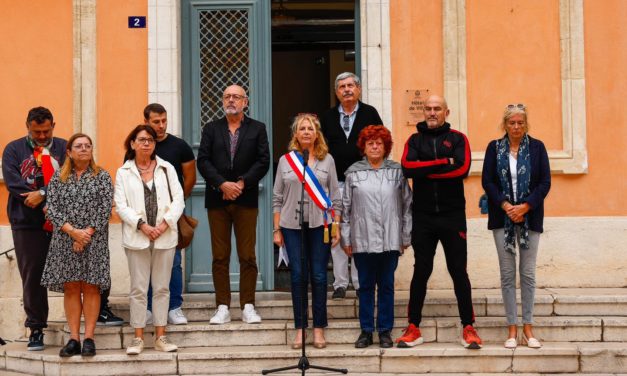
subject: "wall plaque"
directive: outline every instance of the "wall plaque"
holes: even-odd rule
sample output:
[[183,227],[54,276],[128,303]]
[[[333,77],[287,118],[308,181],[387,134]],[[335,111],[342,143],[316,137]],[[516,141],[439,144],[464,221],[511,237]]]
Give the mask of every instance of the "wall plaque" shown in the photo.
[[405,119],[406,117],[406,125],[411,126],[415,126],[419,122],[424,121],[424,115],[423,110],[424,102],[429,95],[429,89],[414,89],[412,90],[406,90],[404,98],[404,109],[406,112]]

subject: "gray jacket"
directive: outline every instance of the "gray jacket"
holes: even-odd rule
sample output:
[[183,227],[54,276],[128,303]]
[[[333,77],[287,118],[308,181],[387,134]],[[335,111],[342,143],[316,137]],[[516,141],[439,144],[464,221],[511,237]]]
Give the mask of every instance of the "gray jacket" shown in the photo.
[[[302,184],[301,183],[287,161],[285,155],[280,158],[277,169],[273,190],[273,213],[280,213],[280,227],[291,229],[300,229],[297,208],[298,210]],[[341,211],[342,207],[334,161],[331,155],[328,154],[323,160],[316,160],[313,166],[309,166],[313,171],[318,180],[331,201],[336,215],[341,215]],[[323,225],[323,211],[316,206],[312,201],[307,199],[309,194],[305,193],[308,204],[306,206],[309,228],[315,228]],[[328,218],[330,224],[333,218]]]
[[379,253],[387,251],[399,251],[402,246],[409,246],[411,241],[412,219],[411,209],[412,199],[412,193],[407,181],[404,177],[399,163],[387,159],[379,169],[373,169],[368,161],[364,159],[355,163],[349,167],[345,174],[346,180],[343,198],[343,213],[341,223],[341,246],[352,246],[352,253]]

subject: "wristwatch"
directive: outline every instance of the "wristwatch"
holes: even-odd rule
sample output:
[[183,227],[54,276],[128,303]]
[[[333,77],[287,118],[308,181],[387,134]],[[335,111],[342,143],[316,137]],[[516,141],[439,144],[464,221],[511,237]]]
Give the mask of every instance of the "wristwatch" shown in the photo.
[[43,188],[39,190],[40,195],[43,197],[47,196],[46,195],[46,192]]

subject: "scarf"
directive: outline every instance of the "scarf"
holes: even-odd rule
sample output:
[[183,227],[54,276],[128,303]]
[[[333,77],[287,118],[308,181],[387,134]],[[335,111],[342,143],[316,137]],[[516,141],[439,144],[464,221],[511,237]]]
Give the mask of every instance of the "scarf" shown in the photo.
[[[510,143],[507,135],[496,142],[497,154],[497,170],[501,187],[501,191],[506,197],[508,201],[515,205],[521,203],[529,195],[530,171],[529,137],[525,134],[519,146],[517,161],[516,165],[517,179],[516,189],[517,195],[516,200],[511,196],[513,191],[511,186],[509,157],[510,151]],[[529,249],[528,224],[528,217],[524,214],[524,221],[517,224],[513,223],[506,213],[505,215],[504,227],[504,249],[509,252],[515,254],[516,227],[520,230],[519,245],[521,249]]]
[[[27,141],[31,148],[33,148],[33,158],[42,173],[44,186],[48,185],[54,173],[59,167],[58,162],[51,156],[50,151],[53,142],[52,138],[48,144],[44,146],[39,146],[30,136],[27,137]],[[47,218],[42,229],[52,232],[53,228],[52,224]]]

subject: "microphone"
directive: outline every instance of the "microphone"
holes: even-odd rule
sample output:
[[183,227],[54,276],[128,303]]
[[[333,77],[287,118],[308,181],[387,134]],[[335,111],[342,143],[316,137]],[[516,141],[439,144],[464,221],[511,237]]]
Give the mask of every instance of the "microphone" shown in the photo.
[[306,166],[307,166],[308,161],[309,157],[309,151],[310,150],[306,149],[304,150],[303,151],[303,165]]

